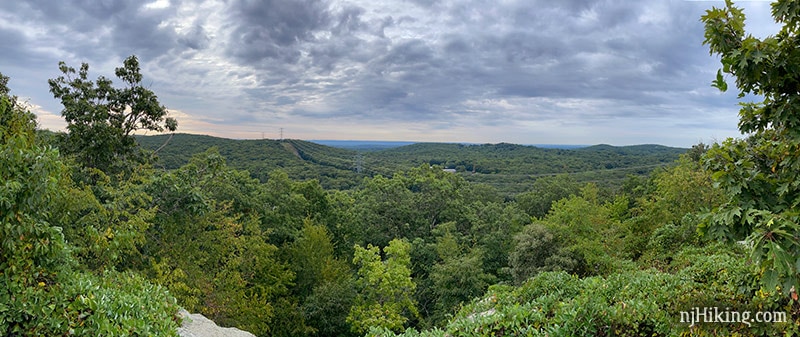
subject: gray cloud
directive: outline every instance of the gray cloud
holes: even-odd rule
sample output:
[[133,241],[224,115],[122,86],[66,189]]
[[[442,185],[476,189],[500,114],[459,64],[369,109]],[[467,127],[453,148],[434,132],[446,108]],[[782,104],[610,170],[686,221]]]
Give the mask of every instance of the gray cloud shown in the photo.
[[178,39],[178,42],[192,49],[199,50],[205,49],[209,46],[210,42],[210,38],[204,28],[199,23],[195,23],[187,33],[181,35]]
[[[535,124],[556,120],[558,125],[583,125],[615,124],[625,127],[651,121],[702,132],[703,121],[717,121],[710,115],[735,109],[733,96],[716,94],[708,85],[718,63],[702,44],[702,24],[698,21],[707,3],[662,0],[647,2],[608,0],[533,1],[427,0],[368,1],[364,0],[234,0],[108,1],[68,0],[54,5],[49,1],[4,2],[0,7],[0,43],[19,47],[0,51],[4,67],[19,69],[50,67],[54,75],[57,60],[72,62],[87,61],[106,76],[116,62],[131,54],[138,54],[154,86],[169,107],[192,112],[196,118],[228,124],[257,125],[300,119],[309,124],[339,121],[415,125],[414,130],[429,127],[431,132],[504,125],[537,133]],[[33,99],[45,101],[46,78],[41,78],[42,86],[30,88]],[[43,106],[58,110],[51,102],[43,102]],[[697,124],[685,120],[699,117]]]
[[21,57],[28,57],[33,54],[26,48],[28,43],[23,33],[16,30],[3,27],[0,27],[0,45],[5,46],[17,46],[17,48],[0,48],[0,61],[8,65],[13,64]]
[[230,8],[231,22],[236,26],[229,38],[229,53],[245,62],[260,62],[265,60],[275,60],[290,63],[296,62],[300,56],[300,52],[295,46],[302,42],[313,41],[313,33],[318,30],[328,25],[331,19],[326,3],[320,0],[275,0],[257,1],[239,0],[232,2]]

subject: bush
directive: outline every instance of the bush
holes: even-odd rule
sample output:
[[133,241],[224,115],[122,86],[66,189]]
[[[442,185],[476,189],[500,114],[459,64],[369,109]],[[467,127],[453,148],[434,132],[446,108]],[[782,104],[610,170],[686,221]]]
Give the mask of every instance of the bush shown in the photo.
[[[674,274],[654,270],[628,270],[607,275],[582,278],[562,272],[543,272],[528,280],[519,287],[503,286],[492,286],[484,297],[464,307],[444,328],[420,332],[408,330],[398,336],[410,337],[423,336],[622,336],[728,336],[797,336],[800,319],[800,303],[775,291],[767,291],[758,288],[757,279],[741,254],[741,248],[721,245],[700,248],[690,248],[677,253],[672,266]],[[787,312],[788,323],[761,324],[711,323],[698,324],[690,328],[688,323],[681,322],[681,312],[704,306],[716,306],[723,310],[755,310]],[[388,331],[372,329],[367,336],[396,336]]]

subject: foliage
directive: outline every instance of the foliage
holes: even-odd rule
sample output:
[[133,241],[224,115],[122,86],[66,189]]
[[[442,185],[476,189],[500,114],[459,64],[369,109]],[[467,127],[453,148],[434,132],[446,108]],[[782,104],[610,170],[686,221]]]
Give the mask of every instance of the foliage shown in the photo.
[[628,203],[624,198],[609,202],[602,203],[598,194],[599,190],[594,184],[588,184],[581,191],[581,196],[573,196],[557,201],[542,222],[552,234],[558,247],[555,254],[545,258],[544,270],[562,270],[584,276],[591,275],[605,275],[630,266],[623,251],[618,248],[624,245],[624,229],[620,221],[620,214]]
[[482,294],[496,279],[494,275],[486,273],[483,268],[483,255],[481,250],[477,248],[465,253],[445,258],[433,266],[430,275],[433,285],[434,292],[437,296],[436,306],[438,315],[454,314],[460,305]]
[[[630,212],[630,218],[623,223],[627,230],[625,250],[630,256],[636,259],[650,253],[647,249],[652,236],[658,231],[668,229],[680,227],[689,231],[694,231],[702,219],[692,215],[705,213],[721,204],[723,200],[722,192],[713,186],[711,172],[703,168],[700,163],[689,155],[684,155],[670,167],[654,173],[648,181],[649,191],[638,198]],[[683,236],[685,240],[676,243],[670,248],[662,246],[658,249],[667,249],[654,254],[666,253],[673,249],[689,243],[694,240],[689,234]],[[696,159],[700,154],[695,154]]]
[[[419,282],[422,286],[428,287],[431,303],[421,303],[420,308],[426,309],[430,323],[438,324],[443,322],[449,316],[455,313],[463,303],[469,302],[471,299],[484,293],[489,286],[497,281],[497,276],[486,270],[487,263],[485,250],[490,247],[472,242],[471,237],[457,231],[453,222],[440,225],[435,231],[436,242],[425,247],[417,245],[418,249],[432,248],[435,252],[435,256],[429,256],[430,260],[419,262],[429,264],[425,274],[419,274],[420,278],[424,275],[427,280]],[[484,233],[475,235],[483,237]]]
[[296,275],[294,291],[302,297],[310,295],[315,285],[332,281],[346,277],[350,274],[349,265],[345,262],[335,258],[333,244],[325,226],[314,225],[310,220],[306,221],[299,238],[289,245],[287,252],[291,260],[291,267]]
[[8,83],[10,79],[9,77],[4,75],[0,72],[0,97],[3,97],[8,100],[9,107],[17,107],[17,97],[10,94],[10,88],[8,87]]
[[359,246],[355,246],[355,254],[352,262],[359,267],[356,282],[358,293],[347,319],[353,326],[354,331],[362,333],[368,331],[370,327],[382,327],[392,330],[400,330],[409,318],[418,315],[412,295],[416,286],[411,278],[410,263],[410,244],[405,241],[394,239],[382,250],[386,255],[386,260],[382,262],[379,247],[368,245],[366,249]]
[[56,283],[39,285],[16,292],[9,299],[5,293],[0,293],[0,330],[6,336],[55,336],[60,335],[87,336],[177,336],[177,321],[174,315],[178,309],[175,299],[162,288],[154,285],[140,277],[127,273],[106,273],[101,276],[69,271],[62,274],[62,278]]
[[58,217],[57,222],[62,228],[66,241],[72,246],[74,255],[83,267],[96,272],[108,269],[123,270],[140,267],[141,263],[141,248],[146,242],[145,233],[151,224],[156,212],[149,194],[144,191],[144,186],[147,181],[147,170],[134,169],[128,178],[115,183],[100,170],[90,170],[95,184],[89,185],[78,183],[64,184],[60,187],[67,196],[54,201]]
[[[351,211],[342,226],[350,230],[340,234],[343,240],[351,240],[352,244],[385,245],[394,238],[404,238],[412,241],[414,248],[411,253],[412,275],[417,284],[415,297],[421,316],[417,326],[430,326],[442,321],[462,303],[483,292],[488,285],[499,280],[509,280],[508,255],[513,246],[512,238],[531,218],[509,203],[504,203],[493,190],[484,186],[475,186],[468,183],[461,177],[434,167],[424,165],[408,171],[395,173],[390,179],[379,176],[364,180],[362,187],[353,192]],[[464,267],[475,272],[469,275],[449,274],[453,269]],[[450,285],[458,282],[462,286],[457,289],[444,289],[445,285]]]
[[509,262],[514,280],[518,285],[526,280],[542,271],[546,271],[551,269],[564,270],[575,270],[574,262],[570,263],[565,263],[565,259],[569,259],[569,257],[558,257],[557,255],[560,251],[560,246],[555,242],[555,238],[548,228],[540,224],[535,223],[525,227],[523,230],[514,237],[515,243],[514,249],[509,256]]
[[354,194],[355,204],[353,210],[355,214],[355,224],[360,240],[353,242],[357,244],[367,243],[385,247],[393,238],[430,238],[434,229],[441,224],[453,221],[466,226],[464,216],[466,209],[464,192],[466,183],[461,177],[444,172],[440,169],[421,166],[406,172],[399,172],[391,178],[380,176],[365,180],[362,187]]
[[669,264],[680,249],[683,248],[700,246],[707,243],[707,239],[698,233],[698,224],[700,224],[701,218],[695,215],[687,214],[679,223],[669,223],[655,229],[647,241],[640,260],[640,264],[645,265],[653,265],[660,267],[664,264]]
[[[743,261],[743,253],[734,247],[721,245],[702,250],[691,249],[681,252],[675,264],[675,273],[660,272],[653,269],[624,271],[606,276],[581,278],[562,272],[544,272],[528,280],[519,287],[492,286],[484,297],[475,300],[464,308],[442,328],[436,328],[425,331],[407,330],[399,334],[383,329],[373,329],[366,336],[606,336],[754,336],[797,335],[800,321],[800,305],[774,293],[762,292],[752,281],[752,271]],[[689,312],[692,307],[722,307],[728,310],[767,310],[787,313],[787,323],[761,323],[750,320],[749,325],[742,323],[701,323],[690,327],[688,321],[681,321],[681,312]]]
[[305,298],[302,307],[307,323],[316,330],[314,335],[336,337],[352,335],[351,326],[347,319],[349,312],[353,305],[356,294],[353,278],[348,276],[347,278],[335,279],[320,284],[315,287],[311,295]]
[[0,97],[0,176],[2,180],[0,187],[0,271],[0,334],[7,336],[85,336],[176,335],[176,323],[172,318],[177,309],[174,299],[163,290],[132,274],[105,273],[100,276],[76,271],[74,262],[60,229],[50,223],[57,217],[56,200],[71,197],[60,188],[68,178],[67,169],[54,149],[36,142],[34,115],[13,104],[4,92]]
[[[274,328],[278,327],[276,313],[294,314],[297,310],[287,309],[296,305],[290,299],[281,298],[289,292],[294,275],[277,257],[278,247],[269,243],[268,233],[255,213],[245,212],[256,205],[251,199],[260,194],[257,184],[245,174],[228,168],[217,153],[211,151],[193,159],[189,164],[174,172],[167,172],[155,177],[146,189],[151,191],[158,212],[147,232],[148,240],[142,250],[149,263],[145,270],[153,279],[169,288],[187,310],[198,311],[222,325],[233,325],[259,335],[275,333]],[[304,331],[306,328],[302,321],[294,320],[295,327],[279,326],[290,331]]]
[[[192,156],[214,147],[237,169],[249,171],[251,175],[263,182],[269,179],[271,172],[277,169],[285,171],[292,180],[317,179],[325,189],[352,189],[358,187],[364,177],[391,176],[397,172],[407,171],[421,165],[457,169],[457,174],[471,183],[481,183],[492,186],[504,197],[510,198],[519,193],[535,190],[545,194],[549,192],[540,188],[552,177],[567,173],[572,180],[582,183],[593,181],[604,187],[615,185],[629,175],[646,175],[654,169],[673,162],[685,149],[648,145],[617,147],[601,145],[578,149],[549,149],[501,143],[476,145],[423,143],[377,151],[362,152],[325,146],[306,141],[261,139],[255,140],[232,140],[199,135],[176,134],[168,146],[159,151],[159,165],[169,169],[175,169],[187,163]],[[137,136],[137,141],[146,149],[157,150],[170,136]],[[361,173],[356,172],[361,161]]]
[[723,190],[727,199],[714,213],[712,222],[705,232],[716,238],[732,240],[746,240],[752,247],[752,256],[760,268],[762,281],[768,291],[779,286],[785,293],[800,290],[800,216],[797,210],[800,203],[800,118],[796,112],[800,106],[800,96],[797,89],[800,82],[800,71],[796,68],[800,57],[797,35],[800,22],[800,8],[796,1],[785,0],[775,1],[771,7],[774,20],[783,26],[776,35],[760,39],[744,33],[745,17],[741,9],[728,0],[723,8],[712,8],[702,17],[705,27],[705,41],[711,53],[720,55],[722,67],[712,85],[724,91],[728,88],[722,73],[733,75],[741,99],[750,93],[764,98],[761,102],[741,103],[739,130],[748,137],[744,139],[729,139],[713,146],[706,155],[705,166],[713,172],[714,183]]
[[533,220],[528,215],[511,203],[486,202],[480,199],[476,199],[468,206],[467,221],[471,225],[468,230],[463,231],[465,244],[481,250],[483,258],[483,268],[486,273],[493,275],[500,281],[509,281],[511,277],[508,257],[514,246],[514,236]]
[[581,186],[568,175],[563,174],[554,176],[538,178],[532,185],[531,190],[516,196],[517,203],[521,209],[531,216],[541,218],[547,214],[553,202],[570,196],[578,193]]
[[[290,243],[299,237],[306,220],[310,220],[316,223],[327,224],[334,222],[336,217],[329,201],[327,193],[316,180],[298,182],[291,180],[285,172],[277,171],[271,173],[271,177],[261,188],[254,200],[264,203],[255,207],[262,217],[261,221],[264,228],[270,230],[270,241],[276,245],[282,245],[286,243]],[[246,179],[246,172],[240,179]]]
[[0,97],[6,97],[6,98],[10,97],[10,90],[8,87],[9,77],[4,75],[3,76],[1,72],[0,75]]
[[330,235],[324,226],[316,225],[307,219],[299,237],[287,247],[286,253],[289,257],[290,266],[296,276],[293,291],[303,302],[301,308],[307,319],[309,325],[315,329],[318,336],[339,336],[348,335],[351,329],[346,317],[356,295],[349,264],[335,257]]
[[59,197],[58,180],[64,178],[64,167],[58,160],[57,150],[35,143],[35,117],[29,112],[12,105],[8,97],[0,96],[0,154],[4,164],[0,168],[0,176],[3,182],[0,186],[0,214],[4,222],[2,253],[4,262],[9,260],[14,256],[26,261],[26,268],[32,268],[20,272],[43,277],[42,281],[46,281],[47,275],[43,270],[55,268],[64,263],[63,259],[66,253],[61,232],[47,223],[52,200]]
[[77,336],[177,336],[177,324],[175,314],[178,310],[177,302],[164,288],[157,286],[134,274],[107,272],[99,278],[86,274],[72,274],[59,295],[67,302],[57,303],[53,312],[61,312],[70,319],[68,333]]
[[[34,334],[37,328],[31,323],[47,303],[33,307],[22,306],[21,300],[34,305],[36,297],[53,298],[51,287],[61,282],[70,262],[69,254],[60,230],[48,223],[51,200],[59,197],[58,179],[63,178],[65,169],[58,160],[58,153],[54,150],[35,143],[35,117],[29,112],[12,105],[6,94],[0,97],[0,157],[4,163],[0,167],[0,220],[2,225],[0,239],[0,329],[3,334],[19,333]],[[43,319],[53,319],[45,329],[59,329],[57,325],[64,324],[52,316],[52,310]]]
[[112,81],[102,76],[95,81],[88,79],[88,64],[83,63],[79,70],[66,65],[63,61],[59,63],[59,69],[62,75],[48,81],[51,92],[56,99],[60,99],[63,106],[62,115],[68,124],[66,140],[62,147],[63,152],[76,155],[80,163],[90,168],[96,168],[107,173],[116,173],[129,164],[127,162],[140,163],[147,159],[138,151],[132,134],[138,130],[165,131],[175,131],[178,122],[174,119],[167,117],[167,109],[159,103],[155,94],[143,86],[138,59],[133,55],[123,61],[123,67],[116,68],[115,75],[123,82],[124,88],[113,88]]
[[[225,325],[233,325],[261,336],[466,336],[550,336],[797,335],[800,312],[798,298],[785,295],[797,270],[796,177],[800,141],[794,142],[793,91],[774,94],[795,84],[789,65],[777,56],[794,56],[794,28],[759,42],[742,35],[743,17],[729,2],[726,9],[709,11],[707,43],[723,58],[723,71],[748,80],[736,81],[743,93],[763,94],[765,103],[744,105],[741,128],[751,137],[708,148],[700,143],[669,165],[684,150],[654,146],[616,147],[601,145],[575,150],[546,149],[508,144],[420,144],[362,153],[296,140],[224,140],[206,136],[176,135],[174,146],[162,149],[160,164],[169,170],[151,169],[132,139],[136,129],[174,129],[152,92],[141,87],[138,65],[133,57],[116,73],[128,86],[117,90],[108,79],[88,80],[88,65],[77,71],[61,63],[62,77],[51,81],[52,94],[63,100],[71,128],[60,148],[74,156],[64,161],[46,144],[63,136],[34,132],[33,117],[9,97],[5,78],[0,74],[0,159],[0,217],[3,231],[0,240],[0,335],[174,335],[176,303]],[[693,327],[679,321],[680,314],[696,305],[787,312],[791,321],[772,325],[703,324]],[[795,7],[779,2],[773,8],[779,18],[794,25]],[[167,137],[135,137],[143,147],[157,150]],[[713,236],[745,241],[745,245],[709,242]],[[746,247],[755,247],[754,260],[746,260]],[[93,136],[98,147],[79,147]],[[715,208],[712,217],[699,214]]]

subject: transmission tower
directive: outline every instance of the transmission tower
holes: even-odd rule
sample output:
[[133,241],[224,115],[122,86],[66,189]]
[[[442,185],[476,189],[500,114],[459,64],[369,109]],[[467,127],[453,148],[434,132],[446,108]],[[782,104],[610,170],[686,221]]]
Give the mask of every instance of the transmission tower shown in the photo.
[[363,155],[360,153],[358,153],[355,157],[354,159],[355,163],[355,171],[360,174],[361,172],[362,174],[363,166]]

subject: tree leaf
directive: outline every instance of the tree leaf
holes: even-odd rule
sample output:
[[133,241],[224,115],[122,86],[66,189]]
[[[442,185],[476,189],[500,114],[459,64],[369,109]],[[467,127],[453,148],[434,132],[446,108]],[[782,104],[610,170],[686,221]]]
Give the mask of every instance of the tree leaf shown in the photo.
[[724,79],[722,73],[722,69],[718,70],[716,79],[712,82],[712,87],[714,87],[718,89],[723,92],[727,91],[728,86]]

